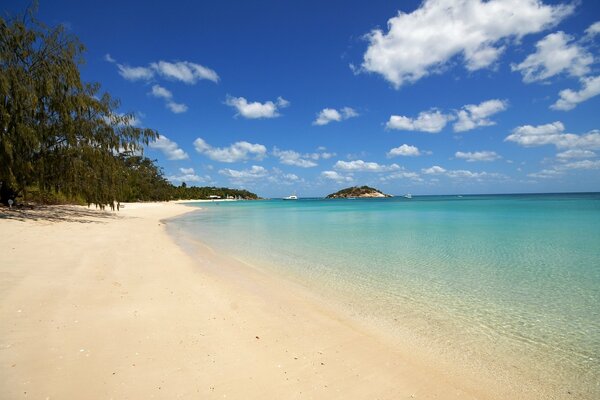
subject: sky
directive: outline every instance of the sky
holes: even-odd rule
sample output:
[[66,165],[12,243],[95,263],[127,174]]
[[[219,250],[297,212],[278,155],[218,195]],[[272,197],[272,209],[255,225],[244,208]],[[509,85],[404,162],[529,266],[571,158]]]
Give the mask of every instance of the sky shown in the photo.
[[[143,153],[157,162],[174,185],[223,186],[248,189],[264,197],[282,197],[293,193],[301,197],[322,196],[349,186],[368,184],[393,195],[600,191],[600,2],[593,0],[565,1],[518,0],[332,1],[116,1],[88,2],[60,0],[40,0],[37,17],[52,27],[61,23],[86,46],[81,78],[98,83],[121,103],[118,112],[133,114],[135,125],[157,130],[162,136]],[[21,13],[31,2],[15,0],[1,6],[4,16]]]

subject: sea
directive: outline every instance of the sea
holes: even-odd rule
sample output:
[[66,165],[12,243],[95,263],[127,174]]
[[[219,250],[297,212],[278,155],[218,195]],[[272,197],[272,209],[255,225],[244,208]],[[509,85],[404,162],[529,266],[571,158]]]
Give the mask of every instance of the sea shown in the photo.
[[384,331],[401,342],[445,365],[484,375],[502,385],[515,385],[515,393],[527,392],[538,398],[600,398],[600,193],[567,194],[468,195],[399,197],[376,199],[307,199],[190,203],[202,209],[170,221],[169,227],[209,246],[214,250],[301,284],[350,316]]

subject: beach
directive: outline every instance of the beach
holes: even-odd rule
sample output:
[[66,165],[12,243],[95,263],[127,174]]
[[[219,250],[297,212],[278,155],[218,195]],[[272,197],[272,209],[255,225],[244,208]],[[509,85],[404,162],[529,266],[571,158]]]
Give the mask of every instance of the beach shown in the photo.
[[480,383],[450,378],[443,369],[437,369],[394,347],[391,343],[327,308],[300,287],[248,266],[230,263],[206,248],[193,257],[168,237],[163,220],[192,211],[188,206],[172,203],[127,204],[118,212],[104,212],[82,207],[55,207],[33,212],[4,212],[0,221],[1,276],[0,297],[0,386],[4,398],[89,398],[313,398],[396,399],[403,398],[444,399],[497,398]]

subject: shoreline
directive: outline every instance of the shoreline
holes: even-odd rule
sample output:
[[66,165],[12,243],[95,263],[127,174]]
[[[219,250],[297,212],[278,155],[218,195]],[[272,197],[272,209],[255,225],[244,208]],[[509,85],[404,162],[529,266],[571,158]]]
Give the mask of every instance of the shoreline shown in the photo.
[[404,354],[388,342],[333,311],[301,288],[243,264],[235,265],[221,255],[196,248],[194,256],[177,245],[167,232],[163,221],[197,210],[178,203],[131,203],[119,212],[103,212],[80,207],[63,207],[47,218],[41,216],[18,219],[0,218],[0,227],[11,234],[0,237],[0,246],[6,261],[1,267],[0,314],[4,323],[0,329],[0,379],[6,398],[108,398],[165,398],[202,396],[206,398],[413,398],[501,398],[473,382],[456,381]]

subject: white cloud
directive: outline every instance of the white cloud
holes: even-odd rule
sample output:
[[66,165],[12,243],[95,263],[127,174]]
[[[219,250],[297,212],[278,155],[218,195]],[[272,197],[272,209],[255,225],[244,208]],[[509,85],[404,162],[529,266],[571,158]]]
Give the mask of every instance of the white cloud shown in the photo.
[[473,0],[469,1],[453,0],[425,0],[418,9],[410,13],[399,12],[398,15],[388,20],[388,32],[376,28],[368,34],[369,46],[363,57],[362,70],[380,74],[397,88],[406,83],[412,83],[432,73],[440,71],[446,64],[457,56],[462,56],[467,69],[471,71],[487,67],[495,62],[512,38],[518,40],[525,35],[538,32],[555,25],[574,11],[574,4],[553,5],[544,5],[540,0]]
[[241,170],[227,169],[222,169],[218,171],[218,173],[229,178],[234,182],[244,182],[256,180],[264,178],[268,175],[268,171],[262,166],[253,165],[250,169]]
[[538,179],[550,179],[562,176],[563,176],[565,172],[553,169],[545,169],[538,172],[528,174],[527,176]]
[[233,144],[228,147],[220,148],[213,147],[208,144],[201,138],[197,138],[194,142],[194,146],[197,152],[205,155],[211,159],[216,161],[232,163],[233,162],[244,161],[251,158],[259,160],[265,157],[267,151],[265,146],[260,144],[254,144],[244,141],[240,141]]
[[149,144],[149,147],[160,151],[170,160],[183,160],[189,158],[188,154],[180,148],[178,147],[177,143],[170,140],[166,136],[160,135],[156,141]]
[[273,155],[279,158],[280,163],[287,165],[297,166],[299,167],[308,168],[317,166],[318,164],[305,157],[310,157],[310,155],[303,155],[295,151],[289,150],[281,150],[276,147],[273,150]]
[[188,106],[184,104],[171,101],[166,102],[167,109],[168,107],[172,112],[177,114],[186,112],[188,110]]
[[487,151],[465,152],[461,152],[459,151],[455,153],[455,157],[457,158],[466,160],[467,162],[488,161],[494,161],[501,158],[496,152],[492,151]]
[[595,170],[600,169],[600,160],[581,160],[558,165],[557,165],[552,168],[542,170],[538,172],[528,174],[528,176],[535,178],[549,179],[553,178],[562,177],[563,175],[571,170]]
[[483,126],[490,126],[496,123],[488,118],[499,112],[506,110],[508,104],[507,100],[491,99],[478,104],[471,104],[465,105],[453,115],[451,114],[445,114],[435,108],[428,111],[420,112],[417,118],[413,118],[402,116],[392,115],[386,125],[386,129],[391,129],[426,132],[431,133],[438,133],[445,127],[448,122],[458,119],[453,126],[454,132],[461,132],[466,131]]
[[167,89],[157,84],[152,86],[152,90],[151,93],[154,97],[166,99],[171,99],[172,97],[172,93]]
[[117,64],[119,74],[125,79],[131,81],[144,80],[148,80],[154,77],[154,72],[152,69],[144,67],[131,67],[127,65]]
[[581,77],[587,74],[590,70],[590,66],[594,61],[593,56],[577,44],[573,42],[573,37],[561,31],[547,35],[536,44],[536,52],[530,55],[520,64],[511,66],[512,70],[521,72],[524,82],[529,83],[544,80],[558,74],[564,72],[576,77]]
[[172,100],[172,93],[167,89],[157,84],[152,86],[152,90],[150,94],[155,97],[164,99],[166,107],[170,109],[173,113],[177,113],[175,114],[186,112],[188,109],[187,105],[181,103],[177,103]]
[[576,107],[580,103],[585,101],[600,94],[600,75],[593,77],[584,77],[579,80],[583,88],[577,92],[570,89],[566,89],[559,92],[559,98],[550,108],[556,110],[568,111]]
[[418,148],[414,146],[405,144],[402,144],[401,146],[394,148],[393,148],[386,154],[389,158],[397,156],[418,156],[422,155],[422,154]]
[[485,179],[504,179],[507,177],[505,175],[497,173],[479,172],[474,172],[467,170],[447,170],[442,167],[436,165],[426,169],[422,169],[422,173],[429,175],[441,175],[446,176],[453,179],[473,179],[478,181],[482,181]]
[[349,172],[382,172],[398,170],[400,169],[400,166],[396,164],[384,165],[379,164],[375,162],[366,162],[362,160],[346,161],[340,161],[335,162],[334,169]]
[[417,118],[411,118],[403,116],[392,115],[386,125],[386,129],[391,129],[412,131],[416,131],[432,133],[438,133],[444,128],[446,124],[454,118],[454,116],[442,114],[439,110],[433,109],[432,110],[420,112]]
[[280,116],[279,111],[280,108],[284,108],[289,106],[290,102],[279,96],[275,102],[271,101],[268,101],[264,103],[256,102],[248,102],[246,98],[242,97],[237,97],[227,96],[225,104],[234,107],[238,112],[236,116],[240,115],[245,118],[251,119],[266,118],[274,118]]
[[580,169],[591,170],[600,169],[600,160],[594,160],[596,161],[588,160],[581,160],[583,161],[578,161],[569,163],[564,165],[565,170],[566,169]]
[[180,174],[176,175],[167,176],[167,180],[174,182],[208,182],[211,180],[209,175],[203,177],[196,174],[194,168],[179,168]]
[[592,151],[588,150],[576,149],[571,149],[557,154],[556,156],[559,160],[563,161],[575,158],[591,158],[596,157],[596,153]]
[[505,138],[505,141],[512,141],[524,147],[531,147],[547,145],[554,145],[558,148],[600,149],[600,131],[592,131],[582,135],[568,133],[564,133],[565,127],[560,121],[548,124],[536,126],[526,125],[515,128],[510,135]]
[[425,174],[432,175],[442,174],[446,172],[446,170],[442,167],[436,165],[429,168],[424,169],[421,171]]
[[[125,64],[117,64],[120,75],[124,78],[131,81],[142,80],[148,80],[153,79],[156,75],[169,80],[174,80],[183,82],[187,84],[195,84],[200,80],[209,80],[216,83],[220,80],[218,74],[213,70],[202,65],[186,61],[170,62],[159,60],[161,61],[151,63],[146,67],[132,67]],[[117,63],[109,54],[105,54],[105,60],[112,63]]]
[[320,111],[316,119],[313,123],[313,125],[325,125],[331,122],[335,121],[337,122],[351,118],[359,116],[359,114],[353,109],[349,107],[343,107],[340,111],[330,108],[326,108]]
[[600,33],[600,21],[597,21],[588,27],[585,32],[587,36],[594,36]]
[[348,176],[337,173],[339,172],[333,171],[321,171],[321,176],[326,179],[332,180],[338,183],[348,182],[352,182],[353,180],[352,176]]
[[409,179],[413,181],[420,182],[424,181],[423,180],[418,173],[407,171],[397,171],[399,172],[394,172],[386,176],[379,178],[383,181],[386,181],[400,179]]
[[186,61],[173,62],[161,61],[150,63],[150,67],[160,75],[167,79],[180,81],[189,84],[194,84],[201,80],[209,80],[216,83],[220,80],[218,74],[213,70],[202,65]]
[[453,126],[454,132],[461,132],[471,130],[478,127],[485,126],[490,126],[496,123],[487,118],[499,112],[506,110],[508,104],[506,100],[492,99],[483,102],[477,105],[471,104],[463,106],[461,110],[459,110],[457,114],[458,120]]

